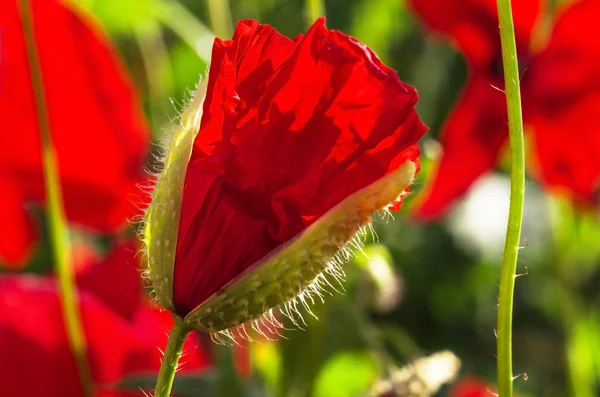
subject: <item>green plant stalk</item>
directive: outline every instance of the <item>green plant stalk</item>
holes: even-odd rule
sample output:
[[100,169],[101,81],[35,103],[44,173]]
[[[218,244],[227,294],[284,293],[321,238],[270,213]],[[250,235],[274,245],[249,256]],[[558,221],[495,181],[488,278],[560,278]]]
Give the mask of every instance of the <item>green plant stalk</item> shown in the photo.
[[74,357],[84,397],[93,397],[93,387],[91,375],[86,356],[87,347],[78,305],[77,291],[71,264],[71,250],[68,229],[62,202],[60,182],[55,150],[52,140],[49,118],[46,102],[40,62],[38,55],[34,31],[34,25],[31,8],[28,0],[19,0],[19,10],[23,29],[36,109],[41,141],[43,171],[51,245],[57,273],[61,304],[69,345]]
[[307,23],[309,27],[320,17],[325,15],[325,9],[323,0],[307,0],[306,3],[307,15],[308,19]]
[[181,354],[185,339],[190,330],[184,326],[182,320],[174,316],[174,325],[170,332],[167,344],[161,364],[156,384],[154,397],[169,397],[171,392],[175,374]]
[[499,397],[513,397],[512,346],[512,327],[513,305],[517,263],[520,239],[523,210],[525,185],[525,162],[523,124],[522,116],[520,90],[520,79],[512,13],[510,0],[497,0],[505,84],[508,115],[511,171],[511,189],[509,215],[500,279],[497,326],[497,376]]
[[229,0],[208,0],[208,8],[210,23],[212,29],[218,37],[228,40],[232,37],[233,32],[231,14],[229,4]]

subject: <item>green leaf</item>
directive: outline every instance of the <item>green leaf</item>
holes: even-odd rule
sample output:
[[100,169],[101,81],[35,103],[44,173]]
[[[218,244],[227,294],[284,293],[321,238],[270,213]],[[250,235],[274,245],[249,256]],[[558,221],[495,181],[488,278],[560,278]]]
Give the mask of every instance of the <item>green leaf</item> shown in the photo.
[[378,367],[377,362],[373,355],[366,351],[347,351],[338,354],[330,359],[324,366],[317,379],[314,392],[314,397],[347,397],[359,395],[365,392],[375,381],[378,375]]

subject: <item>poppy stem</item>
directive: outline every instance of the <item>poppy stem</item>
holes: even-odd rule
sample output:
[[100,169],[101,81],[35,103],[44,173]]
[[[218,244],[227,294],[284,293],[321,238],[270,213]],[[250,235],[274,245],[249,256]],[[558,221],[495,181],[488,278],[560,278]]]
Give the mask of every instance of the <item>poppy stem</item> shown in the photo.
[[33,18],[29,0],[19,0],[19,11],[23,29],[28,60],[41,142],[42,161],[50,239],[57,274],[61,305],[67,336],[79,375],[83,395],[87,397],[94,396],[91,374],[86,355],[87,347],[78,305],[78,300],[71,260],[71,247],[68,228],[64,212],[56,154],[52,139],[48,110],[45,96],[41,66],[35,39]]
[[191,330],[185,327],[182,320],[175,316],[174,317],[174,325],[170,332],[167,344],[161,364],[156,384],[154,397],[169,397],[170,395],[176,371],[186,337]]
[[231,39],[233,32],[231,14],[229,4],[229,0],[208,0],[208,11],[209,13],[210,25],[217,37],[227,40]]
[[497,333],[497,369],[498,391],[500,397],[513,397],[512,346],[512,326],[514,291],[524,202],[525,180],[525,160],[523,126],[520,91],[520,79],[513,19],[512,17],[511,0],[497,0],[504,72],[505,88],[508,114],[511,172],[511,184],[510,205],[505,244],[501,269],[498,306]]

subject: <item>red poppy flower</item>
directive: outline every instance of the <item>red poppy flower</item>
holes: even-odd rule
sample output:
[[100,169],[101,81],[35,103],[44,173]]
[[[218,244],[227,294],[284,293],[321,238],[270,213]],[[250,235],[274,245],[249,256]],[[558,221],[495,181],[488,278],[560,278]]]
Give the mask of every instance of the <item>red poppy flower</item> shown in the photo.
[[[80,396],[81,392],[77,371],[66,338],[55,281],[50,278],[39,278],[32,276],[11,276],[0,279],[0,352],[3,358],[0,363],[0,370],[3,375],[3,390],[6,395],[29,397],[38,396]],[[136,312],[134,320],[128,321],[88,291],[79,289],[79,303],[88,345],[88,357],[94,381],[99,390],[98,396],[122,396],[129,395],[110,391],[112,384],[127,375],[142,371],[157,371],[161,356],[157,347],[166,343],[170,317],[166,311],[162,314],[148,307],[142,307]],[[208,365],[208,359],[190,339],[186,349],[196,349],[194,353],[187,356],[183,366],[189,369],[202,369]]]
[[[111,390],[113,383],[128,375],[144,371],[157,372],[162,355],[156,346],[164,346],[173,321],[169,312],[156,309],[143,298],[143,291],[139,276],[139,259],[134,256],[139,250],[134,241],[125,241],[116,245],[111,253],[104,259],[83,245],[77,250],[81,255],[75,255],[78,270],[79,304],[88,345],[88,358],[99,397],[122,397],[143,394],[115,392]],[[7,394],[23,396],[76,396],[81,394],[78,376],[65,334],[62,314],[55,280],[51,277],[19,276],[0,277],[0,353],[5,357],[15,357],[15,360],[3,360],[5,365],[0,364],[0,370],[9,381],[7,385]],[[186,343],[186,355],[182,370],[202,370],[210,365],[211,359],[200,346],[198,337],[189,337]]]
[[[351,204],[354,212],[340,215],[327,234],[328,239],[341,238],[339,242],[327,242],[327,253],[319,241],[294,255],[308,261],[305,268],[296,269],[293,263],[289,275],[267,274],[264,282],[280,282],[274,288],[290,288],[282,292],[288,299],[302,292],[302,285],[285,278],[297,274],[301,277],[317,277],[323,268],[311,274],[310,267],[329,259],[369,219],[372,212],[396,202],[413,179],[419,153],[417,141],[427,131],[413,108],[418,99],[415,90],[401,82],[395,72],[382,64],[375,54],[363,44],[343,33],[326,29],[323,19],[319,19],[305,35],[292,40],[277,33],[272,27],[252,21],[241,21],[231,41],[215,40],[201,122],[187,165],[175,255],[173,292],[174,310],[179,316],[184,317],[247,270],[301,238],[309,227],[318,223],[334,208],[377,182],[381,182],[368,197],[389,196],[384,204],[370,203],[374,208],[363,208],[357,203]],[[272,297],[262,296],[256,310],[261,313],[278,304]],[[385,185],[384,179],[395,177],[397,171],[406,173],[401,189],[392,193],[397,187],[393,181]],[[262,276],[255,275],[253,290],[262,283]],[[335,236],[347,227],[353,234]],[[155,277],[159,287],[163,284],[163,277]],[[286,267],[281,265],[276,270],[282,273]],[[154,240],[150,245],[164,242]]]
[[490,386],[484,381],[479,378],[475,377],[468,377],[461,379],[454,385],[449,393],[450,397],[491,397],[495,395],[491,390]]
[[[133,203],[137,194],[136,184],[144,179],[142,169],[148,147],[148,134],[135,91],[108,41],[91,21],[78,15],[56,0],[31,0],[36,44],[40,62],[52,136],[56,148],[64,201],[69,220],[101,232],[113,231],[124,226],[127,218],[137,213]],[[0,133],[0,144],[5,150],[0,159],[0,219],[4,220],[0,233],[0,263],[14,267],[24,264],[36,239],[36,228],[26,208],[29,203],[41,203],[44,199],[40,141],[37,116],[23,29],[16,0],[0,0],[0,113],[3,123]]]
[[[534,28],[543,8],[541,0],[513,1],[519,62],[523,71],[522,88],[524,119],[533,136],[536,177],[549,188],[569,192],[577,201],[592,202],[596,201],[600,179],[600,126],[595,117],[600,110],[600,49],[593,40],[600,31],[596,21],[600,14],[600,3],[593,0],[583,0],[572,4],[558,13],[548,45],[540,51],[533,51],[531,44]],[[495,0],[411,0],[412,6],[423,22],[435,31],[449,36],[464,54],[469,66],[469,81],[454,111],[450,116],[441,135],[444,152],[436,175],[418,214],[424,218],[439,215],[481,175],[494,167],[501,149],[508,135],[505,96],[498,89],[503,87],[501,55]]]

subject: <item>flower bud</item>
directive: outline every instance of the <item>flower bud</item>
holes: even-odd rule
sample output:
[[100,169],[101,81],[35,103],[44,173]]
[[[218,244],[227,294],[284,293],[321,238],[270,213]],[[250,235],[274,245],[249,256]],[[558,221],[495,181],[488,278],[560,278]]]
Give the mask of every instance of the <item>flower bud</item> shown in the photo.
[[272,27],[251,21],[241,21],[231,41],[215,40],[208,80],[198,87],[170,143],[147,213],[143,234],[148,260],[148,277],[160,304],[181,318],[188,327],[233,338],[232,328],[242,337],[249,337],[245,327],[275,329],[282,327],[272,312],[276,308],[293,319],[301,317],[299,305],[310,311],[308,304],[343,278],[342,264],[352,256],[352,246],[361,243],[356,233],[371,222],[373,212],[397,210],[419,167],[417,142],[426,130],[413,108],[418,98],[414,89],[406,85],[363,44],[339,32],[326,29],[320,18],[306,35],[291,40],[277,33]]

